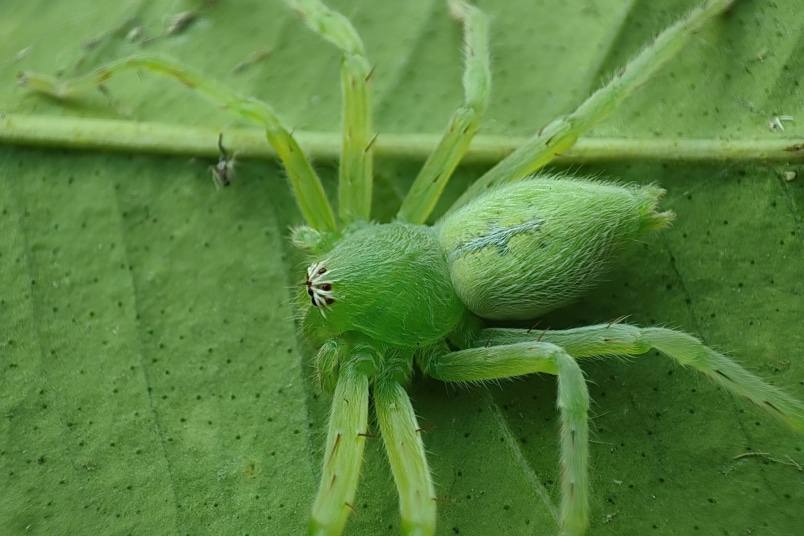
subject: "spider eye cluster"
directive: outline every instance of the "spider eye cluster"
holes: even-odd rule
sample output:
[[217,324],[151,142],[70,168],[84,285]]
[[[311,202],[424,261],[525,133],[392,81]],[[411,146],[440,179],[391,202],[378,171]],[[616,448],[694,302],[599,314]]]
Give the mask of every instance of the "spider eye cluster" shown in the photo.
[[327,276],[328,270],[324,261],[317,261],[307,268],[307,277],[306,281],[307,293],[310,297],[313,305],[323,312],[325,308],[327,308],[335,302],[334,296],[332,290],[332,283]]

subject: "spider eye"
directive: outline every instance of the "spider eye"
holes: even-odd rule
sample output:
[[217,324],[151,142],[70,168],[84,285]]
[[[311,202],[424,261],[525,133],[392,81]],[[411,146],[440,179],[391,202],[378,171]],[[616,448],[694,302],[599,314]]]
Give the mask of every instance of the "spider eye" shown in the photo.
[[318,261],[307,269],[307,278],[306,283],[308,295],[311,299],[312,304],[318,308],[324,315],[324,308],[333,304],[335,300],[331,293],[334,285],[329,281],[321,281],[328,272],[325,261]]

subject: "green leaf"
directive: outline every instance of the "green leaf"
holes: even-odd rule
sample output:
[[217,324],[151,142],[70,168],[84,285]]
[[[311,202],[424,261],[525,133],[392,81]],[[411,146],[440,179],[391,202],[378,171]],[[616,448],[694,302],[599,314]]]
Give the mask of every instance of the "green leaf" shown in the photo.
[[[230,189],[215,190],[205,160],[0,146],[0,406],[2,410],[0,532],[11,534],[302,534],[320,470],[328,403],[318,392],[295,335],[296,291],[306,262],[287,243],[288,227],[302,222],[277,164],[243,161]],[[604,322],[626,314],[632,323],[669,325],[697,335],[797,397],[804,398],[804,333],[801,328],[804,184],[799,166],[728,163],[714,157],[710,165],[641,161],[571,169],[575,172],[660,184],[669,190],[664,205],[679,213],[675,227],[634,246],[605,283],[583,301],[540,321],[537,329]],[[802,524],[804,439],[665,358],[653,353],[636,359],[585,361],[594,407],[592,457],[592,510],[589,534],[794,534]],[[146,44],[126,41],[128,30],[141,25],[145,39],[162,33],[165,16],[202,4],[157,0],[110,7],[86,0],[58,2],[7,0],[0,7],[0,112],[119,119],[126,108],[136,120],[226,128],[238,124],[172,81],[134,72],[107,83],[114,104],[96,92],[67,105],[27,94],[13,83],[17,70],[84,72],[98,63],[143,50],[168,54],[274,106],[289,127],[335,133],[339,128],[338,54],[279,3],[208,2],[184,31]],[[554,378],[539,377],[468,389],[417,378],[411,388],[437,486],[440,534],[554,534],[558,471]],[[592,134],[598,136],[752,139],[801,138],[804,26],[797,0],[743,0],[728,16],[706,28],[671,64]],[[641,46],[695,2],[606,2],[591,5],[521,2],[480,3],[492,17],[493,93],[483,133],[529,136],[555,116],[570,111]],[[380,132],[439,133],[461,98],[461,31],[440,1],[403,3],[333,2],[360,31],[375,69],[376,124]],[[399,532],[395,491],[379,440],[369,441],[361,486],[347,530],[354,535]],[[375,216],[391,218],[421,162],[390,160],[376,162]],[[461,168],[447,195],[453,199],[483,169]],[[137,15],[138,20],[86,51],[81,44]],[[271,54],[235,74],[230,71],[250,53],[266,47]],[[333,189],[336,165],[318,161],[317,165]],[[768,129],[769,120],[790,115],[784,131]],[[800,174],[792,183],[783,179],[789,170]],[[748,451],[768,454],[734,458]]]

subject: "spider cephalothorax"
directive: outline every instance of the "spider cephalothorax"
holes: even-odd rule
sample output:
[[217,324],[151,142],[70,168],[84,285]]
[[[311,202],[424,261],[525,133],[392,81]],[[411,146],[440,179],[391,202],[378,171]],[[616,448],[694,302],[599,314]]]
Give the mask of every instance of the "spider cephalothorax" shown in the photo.
[[463,317],[464,309],[452,285],[448,265],[439,245],[435,230],[431,227],[399,223],[384,224],[362,224],[349,229],[333,247],[324,254],[326,261],[315,261],[308,269],[308,293],[314,301],[324,298],[324,307],[318,307],[333,334],[356,332],[388,345],[407,348],[417,345],[429,345],[442,339],[454,329]]

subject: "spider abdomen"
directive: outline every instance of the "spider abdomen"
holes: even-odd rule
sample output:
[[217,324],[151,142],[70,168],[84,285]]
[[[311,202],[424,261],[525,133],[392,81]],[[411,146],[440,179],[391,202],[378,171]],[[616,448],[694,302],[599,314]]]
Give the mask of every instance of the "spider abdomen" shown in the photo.
[[308,293],[324,315],[325,321],[335,333],[355,331],[392,346],[407,347],[430,344],[442,338],[455,329],[465,312],[465,308],[453,289],[446,260],[439,246],[432,228],[419,225],[392,223],[388,224],[367,224],[346,234],[331,251],[323,255],[308,270]]
[[622,244],[637,237],[642,231],[665,227],[674,218],[671,212],[657,213],[655,207],[664,190],[656,187],[623,186],[599,181],[542,176],[494,188],[443,219],[437,227],[441,246],[447,258],[454,287],[467,308],[481,317],[496,320],[533,318],[576,298],[596,282],[609,260]]

